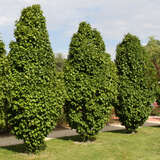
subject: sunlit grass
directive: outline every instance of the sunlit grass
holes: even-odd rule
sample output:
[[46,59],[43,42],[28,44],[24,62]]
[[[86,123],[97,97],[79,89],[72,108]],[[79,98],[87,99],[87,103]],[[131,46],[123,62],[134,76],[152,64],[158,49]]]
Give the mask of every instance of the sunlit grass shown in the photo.
[[160,127],[143,127],[138,130],[138,133],[134,134],[128,134],[123,131],[104,132],[99,134],[96,141],[93,142],[81,143],[78,140],[78,136],[70,137],[66,137],[58,139],[54,139],[47,142],[47,146],[46,150],[36,155],[29,155],[23,152],[23,145],[19,145],[6,147],[0,147],[0,160],[159,160],[160,158],[160,135],[159,137]]

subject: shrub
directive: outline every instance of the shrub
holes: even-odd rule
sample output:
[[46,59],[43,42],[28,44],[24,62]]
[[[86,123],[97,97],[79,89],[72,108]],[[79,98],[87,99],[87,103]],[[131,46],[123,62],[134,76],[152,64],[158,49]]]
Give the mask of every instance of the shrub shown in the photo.
[[64,73],[64,77],[66,89],[68,96],[65,106],[65,111],[69,125],[77,131],[81,137],[84,142],[89,139],[93,136],[97,134],[99,130],[103,128],[104,124],[109,120],[110,114],[112,107],[112,103],[116,100],[117,90],[117,82],[116,69],[113,62],[111,62],[110,57],[105,51],[105,45],[100,34],[96,29],[92,29],[90,25],[85,22],[81,22],[79,26],[78,32],[73,35],[70,45],[69,55],[65,65]]
[[63,102],[62,91],[58,90],[59,86],[55,76],[55,68],[54,55],[52,51],[46,26],[46,21],[41,10],[39,5],[35,5],[23,9],[20,19],[16,23],[16,28],[14,33],[16,41],[10,43],[10,52],[8,57],[10,64],[9,74],[8,76],[10,87],[10,104],[8,107],[8,117],[11,128],[12,133],[19,139],[23,139],[28,152],[37,152],[45,146],[44,139],[48,134],[55,126],[61,111],[61,106],[63,106]]
[[116,63],[118,71],[119,79],[119,90],[118,101],[119,101],[115,108],[117,116],[118,116],[121,123],[125,126],[129,133],[130,132],[135,132],[138,127],[142,125],[147,119],[151,112],[152,107],[151,106],[151,102],[153,102],[154,98],[152,90],[152,88],[149,84],[148,77],[146,76],[148,71],[147,70],[144,54],[144,50],[140,43],[140,41],[136,36],[129,34],[127,34],[124,38],[122,42],[117,46]]

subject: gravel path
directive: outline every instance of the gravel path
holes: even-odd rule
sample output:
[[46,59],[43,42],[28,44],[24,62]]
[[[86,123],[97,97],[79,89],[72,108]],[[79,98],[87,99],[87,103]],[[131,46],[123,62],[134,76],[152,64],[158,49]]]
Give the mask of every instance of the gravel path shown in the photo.
[[[47,139],[54,138],[64,137],[68,136],[72,136],[77,135],[77,134],[75,130],[67,129],[57,129],[53,130],[48,136]],[[8,146],[17,144],[21,144],[24,142],[21,140],[17,140],[13,135],[5,134],[0,134],[0,147],[3,146]],[[107,131],[111,131],[124,129],[124,127],[118,124],[112,124],[105,126],[101,131],[103,132]],[[160,122],[147,122],[143,125],[146,126],[160,126]]]

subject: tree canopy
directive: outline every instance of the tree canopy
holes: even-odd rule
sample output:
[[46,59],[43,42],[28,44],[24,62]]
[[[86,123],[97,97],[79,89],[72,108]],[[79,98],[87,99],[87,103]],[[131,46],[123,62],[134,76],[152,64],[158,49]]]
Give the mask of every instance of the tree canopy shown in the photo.
[[66,89],[68,96],[65,106],[65,110],[69,124],[73,128],[80,134],[82,140],[86,141],[99,132],[99,130],[103,128],[104,124],[108,121],[112,107],[113,102],[116,100],[117,92],[117,80],[116,69],[113,62],[112,63],[109,54],[105,53],[105,45],[103,40],[100,34],[96,29],[92,29],[90,25],[85,22],[81,22],[79,26],[78,32],[73,35],[70,45],[69,53],[68,58],[65,65],[64,73],[64,77]]
[[16,28],[14,33],[15,41],[10,42],[10,52],[8,56],[9,61],[10,65],[10,71],[8,76],[10,89],[10,104],[8,107],[8,117],[11,128],[12,133],[19,139],[23,139],[26,146],[27,151],[32,152],[36,152],[43,148],[44,148],[44,139],[48,134],[55,126],[58,118],[61,112],[61,108],[63,104],[62,98],[61,94],[63,93],[58,89],[58,82],[56,82],[55,65],[55,61],[46,27],[46,21],[42,11],[39,5],[34,5],[23,9],[23,10],[19,19],[16,23]]
[[144,50],[140,43],[140,40],[135,36],[130,34],[126,34],[122,42],[117,46],[116,62],[117,70],[118,68],[119,82],[119,88],[118,103],[115,108],[116,109],[116,113],[118,116],[122,125],[124,125],[129,132],[133,132],[146,121],[151,112],[151,103],[153,103],[154,99],[154,94],[152,88],[149,84],[147,72],[148,72],[147,69],[144,54]]

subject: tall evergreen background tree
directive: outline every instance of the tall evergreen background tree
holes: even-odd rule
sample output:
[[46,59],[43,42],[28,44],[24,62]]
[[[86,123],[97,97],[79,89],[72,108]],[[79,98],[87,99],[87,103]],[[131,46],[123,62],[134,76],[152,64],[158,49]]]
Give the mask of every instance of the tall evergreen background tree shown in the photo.
[[148,81],[148,76],[147,72],[148,72],[144,55],[145,55],[144,51],[145,52],[143,47],[141,46],[140,41],[136,36],[129,34],[127,34],[124,38],[122,42],[117,46],[116,63],[118,71],[119,79],[119,90],[118,101],[119,101],[115,108],[117,114],[119,118],[121,123],[125,126],[129,133],[130,132],[135,132],[138,127],[142,125],[147,119],[151,112],[151,104],[154,100],[154,88],[155,84],[153,84],[149,85],[150,81]]
[[151,62],[153,63],[155,68],[157,72],[157,77],[159,81],[160,79],[160,41],[155,39],[154,37],[149,37],[149,40],[146,46],[145,47],[146,52],[148,53],[148,57],[149,57]]
[[64,73],[64,77],[66,89],[68,96],[65,106],[65,111],[69,125],[77,131],[81,137],[84,142],[89,139],[93,136],[97,134],[100,129],[102,129],[105,124],[109,119],[110,114],[112,107],[112,103],[116,100],[117,92],[117,80],[116,69],[113,62],[112,63],[110,57],[105,51],[105,45],[103,40],[100,34],[96,29],[92,29],[90,25],[85,22],[81,22],[79,26],[78,32],[73,35],[70,45],[69,54],[68,58],[65,65]]
[[56,70],[58,72],[63,72],[64,64],[65,64],[65,60],[66,60],[61,53],[57,53],[59,54],[56,54],[55,58]]
[[156,100],[160,106],[160,83],[159,85],[160,77],[160,41],[155,39],[154,37],[149,37],[149,40],[146,46],[144,46],[146,53],[147,63],[148,61],[147,65],[149,72],[148,71],[149,75],[148,77],[152,80],[152,83],[156,83],[155,93],[156,95]]
[[16,28],[14,33],[15,41],[10,43],[10,52],[8,56],[10,66],[8,78],[10,86],[10,104],[8,107],[8,117],[11,128],[12,133],[19,139],[23,139],[28,152],[36,152],[45,147],[44,139],[48,134],[55,126],[58,118],[60,114],[63,103],[62,91],[57,89],[59,89],[58,82],[56,82],[55,71],[55,62],[54,55],[52,51],[46,26],[46,21],[42,11],[39,5],[35,5],[23,9],[20,19],[16,23]]
[[[56,73],[58,85],[60,90],[63,91],[63,98],[66,99],[67,95],[65,88],[64,79],[64,70],[63,72],[65,62],[66,60],[63,55],[62,53],[59,53],[55,55],[55,61],[56,69]],[[67,125],[66,122],[66,115],[64,111],[64,108],[62,108],[61,116],[60,116],[58,121],[57,124],[58,127],[63,127]]]
[[6,73],[7,61],[6,54],[5,45],[1,39],[0,42],[0,132],[3,132],[7,130],[6,117],[5,111],[6,107],[6,91],[5,93],[6,89]]

